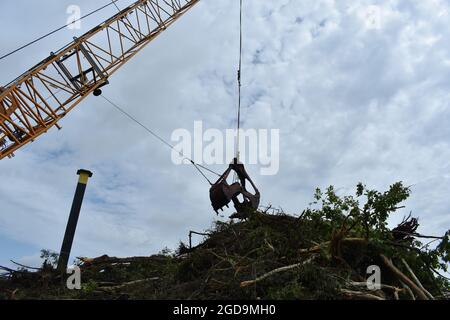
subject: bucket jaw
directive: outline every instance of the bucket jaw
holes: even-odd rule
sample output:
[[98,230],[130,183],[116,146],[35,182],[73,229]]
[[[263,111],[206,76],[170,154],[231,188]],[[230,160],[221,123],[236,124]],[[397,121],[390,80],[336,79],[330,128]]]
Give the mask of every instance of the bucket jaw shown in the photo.
[[[214,209],[218,215],[218,210],[223,210],[223,207],[228,207],[228,204],[232,201],[237,212],[242,213],[250,209],[256,210],[258,208],[260,200],[260,193],[246,171],[243,164],[238,162],[236,158],[235,158],[228,168],[217,181],[217,182],[212,185],[210,189],[210,198],[213,209]],[[228,177],[233,170],[237,174],[238,180],[230,185],[227,181]],[[246,183],[247,179],[255,191],[254,195],[246,189]],[[243,200],[238,199],[240,195]]]

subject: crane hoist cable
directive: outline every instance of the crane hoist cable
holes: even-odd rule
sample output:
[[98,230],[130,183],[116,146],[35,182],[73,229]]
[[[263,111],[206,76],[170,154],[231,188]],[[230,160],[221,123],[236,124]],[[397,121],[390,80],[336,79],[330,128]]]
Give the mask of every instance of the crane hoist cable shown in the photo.
[[240,132],[241,112],[241,89],[242,85],[241,81],[242,71],[242,50],[243,52],[242,46],[243,42],[242,37],[243,39],[242,32],[242,22],[243,4],[243,0],[240,0],[240,7],[239,30],[239,62],[237,74],[238,88],[238,95],[237,118],[237,132],[236,153],[236,157],[239,161],[240,143],[239,139],[240,137]]
[[[232,201],[237,212],[233,217],[238,217],[245,218],[250,211],[255,210],[259,207],[260,197],[259,191],[254,183],[247,173],[243,164],[239,162],[240,154],[240,141],[241,113],[242,62],[243,42],[243,0],[239,0],[239,63],[237,75],[238,91],[237,122],[236,147],[236,155],[225,172],[221,176],[210,188],[210,198],[213,209],[218,213],[218,210],[223,210],[224,206],[228,207],[228,204]],[[249,192],[246,187],[246,181],[248,181],[254,189],[254,193]],[[234,172],[233,182],[229,185],[227,179],[232,171]]]
[[137,124],[158,140],[168,147],[176,152],[185,160],[189,161],[207,181],[211,185],[213,184],[204,173],[201,169],[209,172],[215,175],[219,176],[221,175],[208,168],[195,162],[190,158],[185,156],[182,151],[177,150],[176,148],[164,139],[153,130],[152,130],[141,122],[135,117],[130,114],[117,104],[103,94],[101,97],[105,100],[112,106],[128,118]]
[[[169,26],[194,6],[200,0],[186,0],[166,1],[138,0],[79,37],[75,37],[73,41],[55,52],[51,52],[49,56],[5,86],[0,88],[0,158],[13,157],[16,150],[31,142],[54,126],[60,129],[58,122],[90,94],[98,96],[102,93],[100,88],[108,84],[112,75]],[[210,188],[211,204],[216,211],[232,201],[237,211],[241,212],[249,208],[256,209],[259,203],[259,192],[246,172],[243,164],[238,163],[238,154],[228,168]],[[242,44],[242,0],[240,0],[240,56],[238,76],[239,90],[238,117],[238,129],[240,125]],[[67,24],[1,57],[0,60],[17,52],[57,32],[67,26]],[[119,110],[153,135],[173,149],[172,146],[117,105],[113,104]],[[196,163],[191,159],[184,157],[211,183],[200,169],[219,175],[211,170]],[[229,185],[226,180],[232,170],[237,173],[239,180]],[[111,5],[120,0],[114,0],[106,5],[80,18],[80,20]],[[249,180],[256,194],[249,193],[244,185]],[[244,201],[238,200],[238,196],[242,196]],[[45,96],[51,97],[48,101]]]
[[[195,162],[191,159],[185,156],[182,152],[178,150],[172,145],[165,140],[160,136],[143,124],[138,120],[127,112],[122,108],[103,95],[101,96],[120,112],[124,115],[147,131],[147,132],[160,141],[171,149],[178,153],[183,159],[191,163],[196,169],[207,181],[211,185],[213,184],[204,173],[201,169],[205,170],[215,175],[219,176],[221,175]],[[122,11],[115,2],[117,2],[113,0],[111,1],[119,12]]]
[[[242,69],[242,42],[243,44],[242,37],[242,20],[243,4],[242,0],[240,0],[239,9],[239,58],[237,74],[238,93],[237,116],[237,130],[235,148],[236,146],[236,158],[238,162],[240,158],[240,123],[241,115],[240,117],[241,111],[241,89],[242,85],[241,81]],[[237,182],[239,178],[235,171],[233,179],[233,182]]]
[[1,56],[0,55],[0,60],[1,60],[18,52],[54,34],[75,23],[80,21],[100,11],[112,5],[114,5],[117,7],[116,1],[117,2],[121,0],[111,0],[111,2],[99,8],[92,11],[85,15],[84,15],[77,19],[73,20],[73,21],[51,31],[46,34],[35,39],[8,53]]
[[[242,28],[243,0],[239,0],[239,9],[240,13],[239,22],[239,64],[237,74],[238,91],[237,122],[236,155],[229,167],[222,175],[220,175],[207,168],[196,163],[193,160],[186,157],[181,152],[177,150],[170,144],[125,111],[116,104],[103,96],[103,98],[130,119],[142,127],[152,135],[169,147],[179,153],[182,157],[190,162],[208,182],[211,186],[210,191],[210,198],[212,206],[216,213],[225,206],[228,207],[228,203],[232,201],[238,213],[243,214],[249,209],[257,209],[260,201],[260,195],[256,186],[247,173],[243,164],[239,163],[239,154],[240,150],[239,141],[240,137],[241,107],[241,96],[242,54]],[[217,182],[213,184],[200,169],[201,168],[219,176]],[[256,192],[253,194],[248,192],[245,185],[248,180]],[[234,171],[233,183],[230,186],[227,182],[227,178],[232,171]],[[238,196],[242,196],[243,201],[238,200]],[[119,7],[115,5],[118,11],[120,11]]]

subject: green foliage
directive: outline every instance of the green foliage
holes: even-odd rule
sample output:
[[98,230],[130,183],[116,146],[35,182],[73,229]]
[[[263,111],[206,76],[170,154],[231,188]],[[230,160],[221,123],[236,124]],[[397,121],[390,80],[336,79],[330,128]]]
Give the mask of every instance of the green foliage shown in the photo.
[[390,213],[394,212],[398,209],[398,205],[409,197],[410,193],[409,187],[404,187],[400,181],[390,186],[389,190],[383,193],[375,190],[367,190],[366,187],[359,184],[358,191],[363,190],[363,195],[365,195],[367,199],[366,203],[363,208],[363,217],[369,225],[374,226],[376,230],[384,233],[388,231],[386,227],[388,218]]
[[278,287],[270,288],[267,295],[267,299],[272,300],[290,300],[307,299],[311,299],[312,295],[308,291],[307,289],[302,286],[301,282],[297,281],[290,281],[282,286]]
[[430,266],[436,269],[441,269],[445,272],[449,272],[450,258],[450,230],[446,232],[446,233],[437,247],[433,250],[429,250],[427,259]]
[[[338,196],[333,186],[328,187],[324,193],[317,187],[314,196],[314,205],[321,204],[321,208],[309,209],[305,212],[305,217],[314,221],[324,220],[329,222],[332,230],[345,228],[349,231],[356,230],[356,234],[363,231],[366,238],[373,236],[385,238],[389,233],[387,226],[387,220],[390,214],[394,212],[399,208],[399,204],[408,198],[410,194],[410,188],[403,186],[402,182],[397,182],[389,187],[389,190],[382,193],[378,191],[369,189],[360,182],[356,187],[356,191],[355,196]],[[365,203],[361,205],[361,200],[365,200]]]
[[169,257],[174,255],[174,253],[170,248],[166,247],[162,249],[158,254],[160,255],[167,256]]
[[[400,259],[406,260],[416,274],[427,286],[441,291],[449,289],[449,282],[442,277],[436,278],[431,271],[448,271],[450,262],[450,229],[444,236],[439,244],[434,249],[430,250],[419,241],[412,239],[397,243],[393,241],[392,233],[387,226],[387,221],[390,215],[399,209],[402,202],[410,196],[410,188],[404,186],[401,181],[389,186],[388,191],[382,192],[369,189],[360,182],[356,187],[356,192],[354,196],[338,196],[332,186],[328,187],[324,193],[318,188],[315,192],[313,205],[321,204],[319,208],[305,210],[304,218],[317,222],[326,221],[332,232],[341,231],[346,237],[363,237],[370,241],[370,249],[365,249],[366,252],[357,252],[354,245],[351,251],[346,253],[346,259],[351,260],[353,264],[365,266],[364,265],[382,263],[374,261],[375,253],[383,253],[397,260],[399,268],[406,273]],[[361,273],[364,268],[360,268]]]
[[301,269],[299,273],[299,282],[303,284],[312,294],[312,298],[317,299],[335,299],[337,298],[340,285],[339,280],[335,276],[336,271],[316,264],[308,264]]
[[93,280],[89,280],[89,281],[82,284],[81,287],[82,294],[90,294],[98,288],[98,287],[97,283]]
[[52,267],[52,268],[56,268],[58,263],[59,255],[59,254],[51,250],[47,249],[42,249],[40,253],[40,258],[45,260],[44,261],[43,264],[43,268]]

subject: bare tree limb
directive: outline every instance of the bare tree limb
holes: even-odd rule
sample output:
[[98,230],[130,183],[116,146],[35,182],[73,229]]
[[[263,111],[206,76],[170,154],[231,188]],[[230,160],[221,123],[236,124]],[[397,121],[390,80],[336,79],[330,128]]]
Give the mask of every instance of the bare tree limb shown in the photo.
[[161,258],[157,256],[144,257],[140,256],[131,257],[123,258],[114,257],[110,257],[106,255],[104,255],[96,258],[78,257],[76,258],[84,264],[81,266],[85,267],[95,265],[110,264],[119,263],[117,264],[123,263],[142,262],[155,260],[160,259],[164,259],[166,258]]
[[434,300],[434,298],[428,290],[426,290],[413,271],[406,261],[402,258],[401,260],[410,274],[412,278],[416,283],[430,299]]
[[246,287],[252,285],[278,273],[291,270],[307,264],[313,261],[316,257],[314,254],[313,256],[302,262],[295,264],[275,269],[267,273],[266,273],[259,277],[253,280],[250,280],[241,282],[240,287]]
[[398,291],[394,291],[393,294],[394,294],[394,298],[395,300],[399,300],[399,298]]
[[[399,300],[399,293],[407,290],[404,288],[400,288],[393,286],[384,284],[380,284],[380,287],[383,291],[383,289],[387,289],[392,291],[395,300]],[[357,287],[367,287],[367,282],[357,282],[351,281],[347,283],[349,284],[349,285]]]
[[41,270],[41,268],[32,267],[21,264],[16,262],[12,260],[10,260],[12,263],[17,265],[21,267],[27,268],[28,269],[37,270]]
[[7,267],[1,266],[0,265],[0,270],[4,270],[5,271],[9,274],[20,273],[22,274],[31,273],[28,271],[14,270]]
[[380,255],[380,256],[385,264],[394,274],[397,278],[403,282],[409,287],[417,294],[420,299],[425,300],[429,300],[429,299],[425,293],[410,279],[399,270],[385,255],[381,254]]
[[429,267],[431,271],[432,271],[438,276],[442,278],[450,281],[450,278],[444,276],[439,273],[438,271],[431,267]]
[[[380,288],[383,289],[388,289],[394,291],[402,291],[405,290],[394,286],[384,284],[380,284]],[[351,285],[357,287],[367,287],[367,283],[365,282],[352,282],[354,281],[348,283]]]
[[432,236],[424,235],[414,232],[413,233],[409,232],[400,231],[396,231],[396,233],[407,235],[419,238],[430,239],[441,240],[445,238],[446,237]]
[[376,295],[365,292],[349,290],[347,289],[341,289],[341,292],[347,296],[365,300],[385,300],[385,299]]
[[410,288],[404,283],[400,281],[401,284],[409,295],[410,295],[411,299],[412,300],[416,300],[416,298],[414,294]]

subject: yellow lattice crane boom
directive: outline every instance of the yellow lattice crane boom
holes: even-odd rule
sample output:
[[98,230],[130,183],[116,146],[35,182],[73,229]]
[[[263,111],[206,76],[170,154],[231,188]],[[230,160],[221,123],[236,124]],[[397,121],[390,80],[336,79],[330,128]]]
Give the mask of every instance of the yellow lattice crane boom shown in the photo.
[[57,122],[86,97],[92,93],[96,95],[102,94],[100,88],[108,83],[108,78],[145,46],[181,16],[196,4],[200,0],[139,0],[78,38],[60,50],[54,53],[7,85],[0,88],[0,159],[13,156],[15,151],[26,144],[34,140],[54,126],[60,128]]

